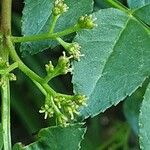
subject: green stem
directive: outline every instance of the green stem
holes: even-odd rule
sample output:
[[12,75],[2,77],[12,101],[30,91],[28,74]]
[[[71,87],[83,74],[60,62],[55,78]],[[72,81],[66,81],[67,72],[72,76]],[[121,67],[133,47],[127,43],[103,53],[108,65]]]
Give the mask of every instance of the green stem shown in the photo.
[[150,33],[150,27],[139,18],[138,17],[136,14],[133,13],[137,10],[133,11],[131,10],[126,7],[122,4],[116,0],[105,0],[109,3],[110,3],[111,6],[119,9],[120,10],[121,10],[126,13],[130,16],[131,16],[139,23],[143,26],[148,33],[149,35]]
[[[10,119],[10,85],[9,80],[7,76],[8,75],[2,75],[1,78],[3,81],[3,83],[1,89],[2,108],[2,122],[3,136],[4,150],[11,150],[11,136]],[[1,23],[1,27],[2,39],[1,47],[2,49],[0,50],[1,56],[0,56],[4,61],[8,62],[9,60],[9,52],[6,41],[6,37],[9,35],[11,35],[11,12],[12,0],[2,0],[1,3]]]
[[42,78],[34,72],[24,64],[17,54],[13,45],[9,37],[7,39],[7,43],[9,47],[10,51],[10,56],[12,57],[13,61],[18,63],[18,68],[23,72],[35,83],[36,83],[37,87],[44,93],[45,96],[45,90],[48,93],[52,93],[50,94],[54,95],[57,93],[46,83],[45,83],[43,78]]
[[41,85],[41,83],[40,85],[37,81],[33,80],[32,80],[34,83],[40,90],[43,94],[44,95],[46,96],[47,94],[45,90]]
[[12,64],[5,70],[6,74],[12,71],[18,67],[18,63],[16,62]]
[[4,80],[4,85],[3,83],[1,90],[2,106],[2,120],[3,134],[4,150],[11,150],[11,136],[10,121],[10,89],[9,80],[7,76],[3,75],[2,78],[3,82]]
[[34,41],[38,41],[50,39],[56,39],[58,37],[62,37],[78,31],[80,30],[80,27],[77,25],[74,26],[69,28],[63,31],[49,34],[50,33],[41,34],[37,35],[33,35],[21,37],[16,37],[12,36],[11,39],[12,42],[16,43],[25,42]]
[[129,14],[131,14],[130,10],[122,4],[116,0],[106,0],[107,2],[111,4],[111,6],[112,6],[121,10]]
[[1,5],[2,3],[1,16],[1,31],[4,36],[12,34],[11,33],[11,10],[12,0],[2,0]]
[[50,26],[49,34],[53,33],[55,27],[58,19],[59,18],[59,14],[58,16],[54,16],[53,14],[52,20],[52,24]]
[[44,79],[44,83],[48,83],[51,79],[59,75],[60,75],[60,69],[62,68],[55,68],[53,72],[47,75]]
[[16,62],[14,63],[7,68],[3,70],[0,70],[0,74],[7,74],[12,71],[18,67],[18,63]]
[[65,42],[64,40],[59,37],[55,39],[67,50],[70,44],[70,43]]

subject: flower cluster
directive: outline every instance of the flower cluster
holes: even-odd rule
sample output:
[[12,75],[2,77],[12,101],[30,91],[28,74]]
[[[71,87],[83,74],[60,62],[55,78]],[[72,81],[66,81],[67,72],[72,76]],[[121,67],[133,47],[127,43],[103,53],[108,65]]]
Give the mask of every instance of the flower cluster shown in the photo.
[[80,51],[81,47],[77,42],[72,42],[74,43],[69,43],[68,47],[66,49],[68,53],[72,56],[73,56],[74,59],[78,61],[80,61],[80,57],[85,55],[83,53],[82,55]]
[[73,56],[67,57],[65,53],[66,52],[63,52],[63,56],[60,57],[58,61],[58,63],[55,69],[59,70],[59,74],[67,74],[68,72],[72,72],[71,63],[70,65],[70,60],[72,57]]
[[78,21],[78,26],[79,24],[80,28],[87,29],[92,29],[98,25],[94,23],[96,19],[97,18],[93,19],[92,16],[93,15],[88,15],[86,14],[85,16],[81,16]]
[[50,96],[49,99],[46,99],[45,105],[41,107],[40,113],[45,113],[44,119],[45,117],[45,119],[53,117],[55,113],[57,120],[61,125],[66,126],[69,121],[74,119],[75,117],[75,115],[79,115],[79,114],[78,110],[80,106],[85,106],[86,104],[86,98],[85,96],[77,95],[69,97],[61,96],[60,95],[53,97],[54,96]]
[[69,8],[64,2],[64,0],[55,0],[54,7],[52,11],[53,15],[56,16],[60,15],[67,11]]
[[[16,76],[12,73],[10,73],[6,71],[9,67],[9,63],[8,62],[4,60],[0,57],[0,71],[2,71],[1,74],[6,74],[6,75],[9,79],[11,81],[15,81],[16,80]],[[5,86],[5,80],[2,78],[0,78],[0,86]]]

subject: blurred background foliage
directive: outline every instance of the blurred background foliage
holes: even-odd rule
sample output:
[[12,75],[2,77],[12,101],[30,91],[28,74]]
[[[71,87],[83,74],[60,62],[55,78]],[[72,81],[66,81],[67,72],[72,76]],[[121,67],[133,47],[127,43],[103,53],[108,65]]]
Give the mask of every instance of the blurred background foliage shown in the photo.
[[[138,117],[140,105],[147,85],[148,79],[134,94],[129,97],[127,97],[125,101],[120,103],[116,106],[112,107],[105,112],[93,118],[86,119],[87,132],[85,136],[85,139],[82,143],[82,150],[113,150],[117,149],[132,150],[139,150],[138,137]],[[44,120],[42,115],[38,113],[39,109],[44,102],[44,97],[31,81],[23,74],[20,71],[16,70],[15,73],[17,76],[17,82],[11,83],[11,110],[12,138],[14,143],[22,141],[24,144],[28,144],[33,141],[36,137],[37,132],[44,127],[55,125],[55,119],[48,120]],[[41,53],[32,56],[22,57],[23,61],[32,69],[40,75],[45,75],[44,65],[51,59],[55,64],[62,51],[63,51],[62,47],[56,47],[53,51],[47,50]],[[13,16],[12,23],[13,35],[20,36],[21,34],[21,19],[22,11],[24,4],[23,0],[13,0]],[[52,80],[51,85],[55,90],[64,93],[72,94],[73,88],[71,82],[71,74],[66,76],[61,76]],[[94,11],[99,11],[97,10],[111,7],[105,0],[95,0]],[[120,0],[120,2],[127,6],[127,0]],[[19,45],[17,45],[18,54],[19,52]]]

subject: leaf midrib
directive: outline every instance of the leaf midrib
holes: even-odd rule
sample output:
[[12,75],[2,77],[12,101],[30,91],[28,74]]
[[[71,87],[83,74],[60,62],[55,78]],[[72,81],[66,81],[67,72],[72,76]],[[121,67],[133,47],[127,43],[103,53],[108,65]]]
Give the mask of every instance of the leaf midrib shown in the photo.
[[150,27],[144,22],[139,18],[137,17],[135,13],[136,11],[141,9],[142,8],[146,7],[146,6],[150,5],[150,4],[146,4],[148,5],[144,5],[143,7],[137,8],[137,9],[133,11],[126,9],[127,10],[122,12],[124,12],[130,17],[134,19],[141,24],[143,28],[147,31],[148,34],[150,34]]
[[121,30],[119,35],[117,39],[116,40],[116,41],[113,46],[112,49],[112,51],[108,57],[105,63],[101,73],[97,79],[95,83],[95,86],[92,87],[94,87],[92,91],[91,89],[91,93],[88,95],[90,95],[94,92],[96,85],[97,87],[98,82],[102,76],[103,74],[109,59],[113,54],[114,52],[114,50],[117,44],[120,39],[120,38],[125,30],[127,26],[130,19],[130,17],[129,17],[126,22],[124,28],[121,29],[123,30]]
[[[148,26],[143,22],[135,17],[136,16],[130,15],[128,13],[128,18],[125,24],[124,29],[123,27],[117,39],[116,38],[116,43],[115,41],[113,48],[112,46],[112,51],[108,57],[105,63],[101,73],[97,79],[94,86],[92,87],[94,87],[91,91],[89,95],[90,96],[94,91],[97,85],[99,80],[100,80],[103,75],[105,69],[107,65],[109,58],[113,55],[115,48],[117,44],[121,38],[121,37],[123,34],[128,25],[128,24],[131,19],[137,21],[146,31],[148,35],[150,34],[150,30],[145,27]],[[146,26],[144,26],[145,24]]]

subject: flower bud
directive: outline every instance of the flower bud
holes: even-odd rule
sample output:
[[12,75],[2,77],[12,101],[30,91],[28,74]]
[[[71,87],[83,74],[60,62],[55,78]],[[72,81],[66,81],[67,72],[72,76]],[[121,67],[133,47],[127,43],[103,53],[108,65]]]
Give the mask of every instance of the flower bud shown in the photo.
[[70,43],[70,44],[67,49],[68,53],[72,56],[73,56],[74,59],[78,61],[80,61],[80,57],[85,55],[81,54],[80,50],[81,48],[81,46],[76,42],[73,43]]
[[86,103],[87,97],[84,95],[80,95],[78,94],[74,96],[74,100],[78,105],[83,106],[81,105],[85,106],[88,105]]
[[16,77],[13,73],[9,73],[8,76],[9,80],[12,81],[16,81]]
[[45,68],[48,74],[53,72],[54,71],[54,67],[51,61],[50,60],[48,65],[47,63],[45,66]]
[[65,53],[66,52],[63,52],[63,56],[60,57],[58,61],[58,63],[56,67],[57,68],[59,68],[60,72],[60,74],[67,74],[68,72],[72,72],[72,68],[70,66],[70,59],[73,57],[67,57]]
[[42,109],[38,111],[40,112],[38,113],[45,113],[44,119],[47,119],[49,116],[49,118],[53,117],[54,111],[52,107],[47,104],[46,104],[40,108]]
[[69,8],[64,2],[64,0],[55,0],[54,7],[52,11],[52,12],[54,16],[58,16],[58,15],[62,14],[68,10]]
[[92,29],[98,25],[93,22],[97,19],[96,18],[94,19],[93,20],[92,15],[88,15],[86,14],[85,16],[81,16],[78,21],[78,23],[81,28],[88,29]]

